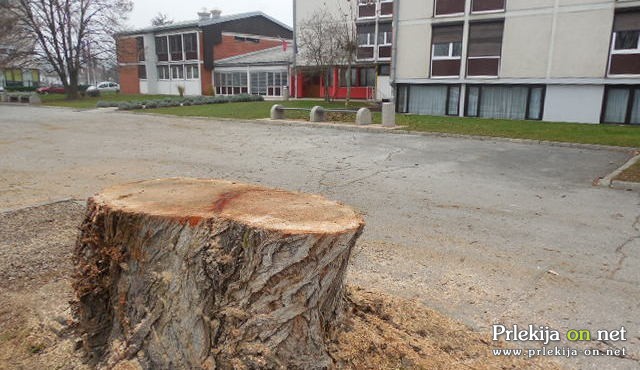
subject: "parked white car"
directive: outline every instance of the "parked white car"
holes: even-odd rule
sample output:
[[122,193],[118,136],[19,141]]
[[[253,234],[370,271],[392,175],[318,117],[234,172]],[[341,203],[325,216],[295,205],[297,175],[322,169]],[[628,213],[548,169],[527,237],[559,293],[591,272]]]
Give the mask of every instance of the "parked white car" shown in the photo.
[[120,90],[120,85],[114,82],[102,82],[97,84],[97,86],[88,86],[87,91],[97,90],[101,92],[119,92]]

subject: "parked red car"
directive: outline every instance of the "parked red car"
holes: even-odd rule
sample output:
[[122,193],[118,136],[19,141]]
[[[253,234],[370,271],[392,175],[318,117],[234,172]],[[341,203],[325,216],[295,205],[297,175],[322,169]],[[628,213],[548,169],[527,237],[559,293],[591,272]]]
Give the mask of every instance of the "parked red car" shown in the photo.
[[65,88],[61,85],[51,85],[53,86],[41,87],[35,90],[39,94],[64,94],[66,93]]

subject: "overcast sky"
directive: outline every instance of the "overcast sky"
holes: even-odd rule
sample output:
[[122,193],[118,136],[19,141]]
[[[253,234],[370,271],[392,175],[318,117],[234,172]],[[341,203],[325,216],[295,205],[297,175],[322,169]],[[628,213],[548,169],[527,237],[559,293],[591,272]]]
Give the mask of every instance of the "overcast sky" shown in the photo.
[[159,12],[167,14],[169,18],[175,21],[184,21],[197,19],[197,14],[203,7],[209,10],[214,9],[218,9],[222,10],[222,15],[256,11],[261,11],[290,26],[292,25],[292,0],[133,0],[134,4],[134,8],[129,18],[129,25],[134,28],[150,27],[151,19]]

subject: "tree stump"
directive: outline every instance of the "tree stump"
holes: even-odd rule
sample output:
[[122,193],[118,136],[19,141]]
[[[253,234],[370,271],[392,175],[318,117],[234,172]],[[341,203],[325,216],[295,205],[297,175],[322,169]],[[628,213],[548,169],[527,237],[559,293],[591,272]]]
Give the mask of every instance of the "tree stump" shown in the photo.
[[256,368],[309,369],[330,368],[332,363],[325,344],[331,330],[343,309],[343,282],[351,250],[364,227],[363,219],[350,208],[322,197],[218,180],[173,178],[140,182],[112,187],[89,199],[85,218],[75,250],[76,277],[73,284],[77,297],[76,310],[84,348],[92,364],[98,367],[131,367],[150,369],[203,368],[207,369]]

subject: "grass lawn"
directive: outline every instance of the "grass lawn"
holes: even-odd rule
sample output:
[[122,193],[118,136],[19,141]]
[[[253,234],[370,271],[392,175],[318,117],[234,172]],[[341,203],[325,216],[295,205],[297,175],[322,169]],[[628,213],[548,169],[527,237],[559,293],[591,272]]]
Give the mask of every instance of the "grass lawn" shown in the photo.
[[640,161],[638,161],[632,166],[620,174],[615,180],[631,182],[639,182],[640,184]]
[[413,131],[421,131],[484,136],[564,142],[618,146],[640,148],[640,126],[618,125],[601,125],[529,121],[471,118],[445,117],[406,115],[398,115],[395,122]]
[[[640,126],[618,125],[599,125],[528,121],[470,118],[425,116],[398,114],[395,122],[407,130],[430,132],[537,140],[618,146],[640,148]],[[268,118],[271,106],[279,102],[266,101],[262,102],[234,103],[151,109],[133,112],[163,114],[179,116],[193,116],[219,118],[252,119]],[[133,95],[113,94],[95,98],[84,98],[70,102],[61,95],[50,95],[42,97],[44,105],[92,109],[99,100],[120,101],[161,99],[169,97],[164,95]],[[309,108],[316,105],[332,108],[344,108],[344,102],[290,101],[282,104],[288,107]],[[331,114],[329,120],[353,122],[356,118],[351,114]],[[286,112],[287,119],[308,119],[308,112]],[[353,102],[349,108],[365,107],[367,103]],[[380,113],[374,113],[374,123],[380,123],[381,117]]]
[[[232,103],[183,107],[161,108],[137,111],[143,113],[152,113],[167,114],[179,116],[190,116],[245,119],[262,119],[270,117],[270,109],[275,104],[281,104],[287,107],[298,108],[312,108],[313,106],[320,105],[326,108],[345,108],[344,102],[332,102],[328,103],[316,101],[294,101],[284,102],[264,101],[262,102]],[[309,112],[287,111],[286,117],[292,119],[309,119]],[[349,108],[356,109],[366,105],[366,103],[357,102],[349,104]],[[337,115],[329,119],[344,119],[347,117],[339,117]],[[352,114],[349,116],[356,120]]]

